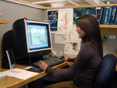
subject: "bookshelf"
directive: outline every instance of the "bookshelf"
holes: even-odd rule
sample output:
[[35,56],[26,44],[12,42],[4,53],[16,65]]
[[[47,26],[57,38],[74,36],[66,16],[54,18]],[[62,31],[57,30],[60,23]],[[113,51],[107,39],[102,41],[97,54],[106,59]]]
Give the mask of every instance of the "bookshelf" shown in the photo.
[[[72,6],[58,7],[50,7],[40,8],[45,10],[50,9],[56,9],[69,8],[77,8],[90,7],[101,7],[106,6],[104,7],[108,6],[112,6],[116,5],[117,7],[117,4],[103,4],[97,5],[98,4],[94,5],[84,5],[76,6]],[[100,27],[101,33],[112,34],[117,34],[117,25],[105,25],[101,24]]]
[[0,19],[0,24],[7,24],[8,22],[8,20],[2,19]]
[[101,33],[112,34],[117,34],[117,25],[100,25],[100,29]]
[[89,7],[99,7],[108,6],[112,6],[116,5],[117,7],[117,4],[96,4],[92,5],[86,5],[74,6],[70,6],[58,7],[44,7],[40,9],[46,9],[44,10],[51,9],[56,9],[69,8],[76,8]]

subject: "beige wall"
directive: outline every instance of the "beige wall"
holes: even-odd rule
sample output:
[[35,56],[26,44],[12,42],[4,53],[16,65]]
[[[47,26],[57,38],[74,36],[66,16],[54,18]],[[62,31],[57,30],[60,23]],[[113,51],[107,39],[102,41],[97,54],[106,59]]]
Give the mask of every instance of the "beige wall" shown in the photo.
[[20,5],[8,2],[2,1],[0,1],[0,12],[2,15],[0,19],[6,19],[10,22],[7,24],[0,24],[0,60],[1,58],[1,45],[3,34],[9,30],[13,29],[12,28],[12,25],[14,22],[15,21],[18,19],[22,18],[23,17],[27,17],[25,18],[36,20],[43,21],[43,17],[44,19],[43,14],[43,10],[38,9],[22,5]]

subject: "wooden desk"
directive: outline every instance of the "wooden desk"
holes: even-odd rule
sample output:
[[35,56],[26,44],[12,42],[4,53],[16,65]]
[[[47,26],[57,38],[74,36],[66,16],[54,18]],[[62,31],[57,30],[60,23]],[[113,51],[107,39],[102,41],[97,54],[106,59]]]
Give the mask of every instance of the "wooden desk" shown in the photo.
[[[28,79],[24,80],[19,79],[11,77],[6,76],[2,78],[0,78],[0,88],[18,88],[31,82],[46,75],[48,74],[46,72],[42,72]],[[68,62],[63,62],[65,63],[62,63],[53,67],[54,68],[61,68],[65,66],[69,65]],[[21,68],[23,69],[28,66],[17,65],[16,63],[16,68]],[[9,69],[4,69],[0,68],[0,72],[7,70]],[[0,64],[0,66],[1,66],[1,65]]]

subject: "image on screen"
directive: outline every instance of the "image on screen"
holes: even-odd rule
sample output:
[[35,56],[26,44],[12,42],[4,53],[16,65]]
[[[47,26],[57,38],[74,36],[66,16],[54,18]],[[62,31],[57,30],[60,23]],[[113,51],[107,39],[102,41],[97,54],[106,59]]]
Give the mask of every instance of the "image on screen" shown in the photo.
[[40,23],[36,22],[38,23],[34,22],[26,22],[26,30],[27,36],[26,34],[27,39],[26,37],[27,42],[27,46],[28,52],[32,52],[36,50],[36,51],[40,51],[44,49],[48,49],[51,48],[51,44],[49,31],[49,27],[47,23]]
[[43,47],[48,47],[48,42],[47,33],[47,29],[45,25],[36,25],[28,24],[27,26],[28,32],[29,44],[29,48],[30,50],[34,49],[45,48]]

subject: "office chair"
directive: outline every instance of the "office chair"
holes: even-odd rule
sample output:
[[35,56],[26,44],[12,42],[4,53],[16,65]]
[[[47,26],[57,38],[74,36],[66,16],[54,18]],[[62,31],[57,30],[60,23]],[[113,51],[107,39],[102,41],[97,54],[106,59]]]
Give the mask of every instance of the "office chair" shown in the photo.
[[[104,56],[101,64],[99,68],[99,69],[96,79],[95,78],[94,88],[111,88],[113,79],[114,77],[115,70],[117,59],[114,55],[110,54],[108,54]],[[43,87],[46,88],[71,88],[71,82],[69,81],[67,82],[62,82],[50,85]]]
[[117,59],[114,55],[110,54],[108,54],[104,56],[101,64],[99,70],[95,81],[94,88],[111,88],[113,79],[114,77],[115,70]]

